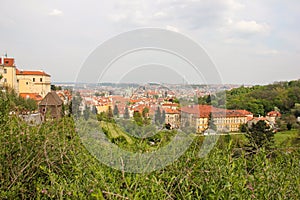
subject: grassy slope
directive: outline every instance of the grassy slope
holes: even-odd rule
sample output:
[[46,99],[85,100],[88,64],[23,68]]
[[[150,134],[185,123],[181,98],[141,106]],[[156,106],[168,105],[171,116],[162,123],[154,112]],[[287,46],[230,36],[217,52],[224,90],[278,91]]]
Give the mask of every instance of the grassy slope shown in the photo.
[[[266,159],[266,153],[262,152],[252,158],[247,158],[242,155],[238,158],[233,154],[234,146],[228,147],[228,143],[224,143],[224,149],[215,148],[204,158],[198,158],[199,146],[202,142],[202,137],[198,137],[185,154],[176,161],[163,169],[147,174],[136,174],[117,171],[100,163],[90,155],[82,145],[78,136],[75,132],[74,124],[71,119],[65,118],[58,122],[50,122],[38,127],[29,127],[16,119],[10,120],[8,128],[1,131],[0,138],[0,173],[0,199],[22,199],[29,198],[46,199],[50,198],[59,199],[65,198],[70,199],[193,199],[248,199],[252,198],[265,199],[300,199],[300,193],[298,189],[300,187],[300,149],[289,151],[281,150],[276,152],[277,156],[270,159]],[[232,140],[238,139],[237,136],[231,136]]]

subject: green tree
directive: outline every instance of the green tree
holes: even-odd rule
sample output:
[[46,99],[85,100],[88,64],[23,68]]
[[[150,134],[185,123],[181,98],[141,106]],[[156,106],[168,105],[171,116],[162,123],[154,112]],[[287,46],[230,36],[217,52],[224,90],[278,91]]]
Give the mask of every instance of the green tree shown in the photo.
[[211,99],[212,101],[211,96],[210,94],[209,94],[206,99],[206,104],[211,105]]
[[84,111],[83,112],[83,116],[85,120],[88,120],[90,115],[90,109],[86,104]]
[[213,130],[216,131],[217,131],[217,126],[215,125],[213,117],[212,112],[210,112],[208,122],[208,128]]
[[274,143],[274,132],[266,122],[262,120],[261,120],[256,123],[253,123],[250,128],[248,128],[246,133],[245,135],[249,142],[247,146],[251,148],[251,150],[255,150],[254,151],[264,147],[266,149],[270,149]]
[[165,110],[163,110],[161,115],[160,124],[164,124],[165,122],[166,115]]
[[72,99],[72,101],[70,105],[71,107],[70,112],[71,110],[71,114],[72,114],[77,118],[81,116],[81,112],[80,107],[82,100],[82,98],[79,92],[78,91]]
[[160,124],[161,120],[161,112],[160,107],[157,107],[157,111],[156,109],[154,119],[156,124]]
[[97,110],[96,106],[94,104],[92,107],[92,112],[91,110],[92,114],[95,114],[96,115],[98,111]]
[[107,116],[108,120],[112,120],[113,118],[113,112],[111,106],[108,107]]
[[117,105],[115,104],[113,111],[113,115],[119,117],[119,110]]
[[134,121],[138,124],[136,125],[142,126],[143,124],[143,119],[141,113],[137,111],[134,111],[133,115]]
[[129,119],[130,117],[128,108],[126,105],[125,109],[124,114],[123,118],[124,116],[124,119]]

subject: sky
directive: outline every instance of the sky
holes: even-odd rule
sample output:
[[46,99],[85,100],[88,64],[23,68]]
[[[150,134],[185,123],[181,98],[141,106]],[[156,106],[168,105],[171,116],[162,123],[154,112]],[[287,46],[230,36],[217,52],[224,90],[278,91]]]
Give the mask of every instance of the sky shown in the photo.
[[[18,69],[43,70],[50,74],[53,82],[75,82],[82,66],[99,45],[119,34],[140,28],[149,27],[161,28],[182,34],[190,38],[201,46],[215,65],[223,83],[244,84],[266,84],[278,81],[300,79],[300,21],[300,1],[296,0],[281,1],[277,0],[145,0],[112,0],[108,1],[98,0],[29,0],[25,1],[19,0],[12,0],[8,1],[1,1],[0,24],[0,54],[15,58]],[[150,63],[146,63],[134,73],[141,73],[143,68]],[[128,76],[123,75],[124,80],[138,75]],[[147,74],[151,73],[151,70],[144,70]]]

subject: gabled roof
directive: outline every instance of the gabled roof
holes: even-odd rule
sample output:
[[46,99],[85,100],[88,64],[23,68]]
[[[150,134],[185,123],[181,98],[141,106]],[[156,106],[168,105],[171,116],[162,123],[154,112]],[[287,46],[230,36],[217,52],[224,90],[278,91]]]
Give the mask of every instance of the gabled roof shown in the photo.
[[33,75],[46,76],[50,77],[51,76],[43,71],[34,71],[22,70],[16,69],[16,75]]
[[63,104],[63,102],[57,94],[56,92],[52,91],[53,92],[49,92],[40,103],[39,105],[41,106],[54,105],[58,106]]

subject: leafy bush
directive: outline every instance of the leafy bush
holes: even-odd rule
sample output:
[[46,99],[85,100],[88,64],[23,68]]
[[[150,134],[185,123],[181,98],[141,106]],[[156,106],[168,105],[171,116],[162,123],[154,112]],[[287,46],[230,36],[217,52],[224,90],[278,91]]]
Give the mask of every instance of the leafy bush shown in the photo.
[[[204,137],[197,137],[186,153],[173,163],[163,169],[147,174],[135,174],[118,171],[99,163],[84,147],[75,131],[75,126],[72,118],[65,117],[58,121],[47,122],[39,126],[29,126],[13,116],[6,118],[6,129],[1,129],[0,138],[0,199],[7,199],[104,199],[230,199],[248,199],[252,198],[263,199],[300,199],[300,193],[298,189],[300,187],[300,150],[296,148],[274,150],[275,157],[269,157],[269,152],[261,151],[253,156],[251,162],[242,149],[237,157],[237,148],[239,142],[234,141],[232,137],[224,137],[222,142],[217,145],[204,159],[197,156]],[[169,131],[161,133],[161,140],[170,140]],[[157,136],[151,139],[156,141]],[[249,168],[254,169],[249,173]]]

